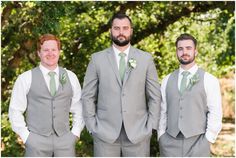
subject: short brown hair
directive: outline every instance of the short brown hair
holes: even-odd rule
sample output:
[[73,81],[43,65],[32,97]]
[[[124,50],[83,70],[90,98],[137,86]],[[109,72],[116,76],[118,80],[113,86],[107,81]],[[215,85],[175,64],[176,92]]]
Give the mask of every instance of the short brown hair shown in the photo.
[[129,21],[132,29],[132,25],[133,25],[131,20],[130,17],[123,13],[118,13],[114,14],[110,21],[110,24],[112,28],[113,21],[116,19],[121,19],[119,20],[127,18]]
[[178,42],[182,40],[192,40],[194,44],[194,45],[196,49],[197,43],[197,41],[192,35],[185,33],[183,34],[182,34],[177,38],[175,44],[177,48],[177,46]]
[[59,38],[52,34],[45,34],[40,36],[38,41],[37,44],[37,51],[40,51],[41,47],[41,44],[42,46],[44,42],[50,40],[55,40],[57,42],[58,48],[60,51],[61,44]]

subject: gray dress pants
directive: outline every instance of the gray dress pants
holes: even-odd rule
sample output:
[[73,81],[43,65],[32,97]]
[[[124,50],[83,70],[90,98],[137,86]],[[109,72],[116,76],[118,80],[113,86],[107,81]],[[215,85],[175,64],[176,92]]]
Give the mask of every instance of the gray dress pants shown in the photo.
[[128,139],[127,135],[123,126],[122,127],[119,137],[114,143],[108,143],[95,136],[93,136],[94,146],[94,156],[97,157],[121,157],[119,156],[128,157],[149,157],[150,155],[150,140],[151,136],[147,136],[145,139],[140,142],[136,144],[134,144]]
[[183,134],[181,133],[178,134],[176,138],[174,137],[173,137],[166,132],[161,136],[159,140],[160,156],[165,157],[209,157],[210,155],[210,141],[209,143],[205,136],[205,133],[188,138],[184,138]]
[[49,136],[44,136],[31,132],[25,144],[26,148],[25,157],[71,157],[75,157],[75,144],[77,139],[78,138],[74,135],[69,131],[69,132],[59,137],[54,133]]

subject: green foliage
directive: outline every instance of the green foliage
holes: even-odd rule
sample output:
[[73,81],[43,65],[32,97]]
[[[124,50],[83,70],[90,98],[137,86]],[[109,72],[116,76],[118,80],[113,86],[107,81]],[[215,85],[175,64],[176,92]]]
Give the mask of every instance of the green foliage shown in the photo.
[[82,157],[88,157],[93,156],[93,141],[92,137],[86,129],[81,133],[81,135],[80,140],[77,142],[76,147],[76,155]]
[[[109,36],[109,20],[115,12],[123,12],[128,14],[131,18],[133,22],[134,32],[132,41],[132,45],[136,47],[151,53],[154,58],[160,80],[179,66],[175,53],[175,40],[180,34],[185,32],[194,35],[198,41],[198,50],[197,63],[204,69],[218,77],[223,77],[226,73],[234,71],[235,51],[235,39],[234,2],[221,1],[217,2],[212,1],[208,2],[200,1],[160,1],[115,1],[111,2],[107,1],[101,1],[97,2],[93,1],[64,1],[60,2],[40,1],[3,1],[1,8],[1,34],[2,90],[2,107],[1,111],[2,115],[2,143],[6,146],[2,152],[2,156],[23,156],[23,145],[20,145],[15,134],[11,130],[7,117],[8,107],[12,88],[17,76],[23,72],[36,66],[39,62],[36,51],[36,43],[37,39],[41,34],[48,33],[52,33],[60,37],[62,45],[60,64],[76,73],[82,85],[85,73],[91,54],[111,46],[111,42]],[[85,129],[81,134],[81,138],[76,145],[77,156],[92,156],[92,138]],[[158,156],[159,152],[156,137],[156,133],[153,134],[151,142],[151,156]]]
[[18,140],[16,135],[12,130],[9,123],[7,114],[5,113],[6,114],[2,114],[1,119],[1,136],[2,134],[1,140],[2,144],[5,144],[1,146],[1,148],[4,152],[1,153],[1,156],[6,157],[12,157],[19,156],[23,156],[24,152],[24,149],[23,151],[22,147],[17,140]]

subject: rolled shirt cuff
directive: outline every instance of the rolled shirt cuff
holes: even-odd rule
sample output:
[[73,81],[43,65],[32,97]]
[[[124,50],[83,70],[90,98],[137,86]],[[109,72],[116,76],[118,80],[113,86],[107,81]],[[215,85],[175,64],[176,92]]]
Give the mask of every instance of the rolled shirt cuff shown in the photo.
[[24,129],[20,131],[19,135],[23,142],[25,144],[28,138],[30,133],[28,129]]
[[159,132],[158,130],[158,141],[160,138],[165,132],[164,130],[160,130]]
[[205,135],[205,136],[210,143],[215,143],[217,136],[218,135],[210,131],[207,131]]
[[71,131],[75,136],[80,137],[81,131],[82,131],[84,127],[84,123],[81,127],[79,126],[73,126],[72,130]]

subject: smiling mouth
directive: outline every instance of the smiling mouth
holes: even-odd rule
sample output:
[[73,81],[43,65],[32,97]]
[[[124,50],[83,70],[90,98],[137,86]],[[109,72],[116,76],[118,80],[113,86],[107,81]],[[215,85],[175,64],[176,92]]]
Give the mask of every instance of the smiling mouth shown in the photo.
[[55,58],[53,57],[46,57],[47,60],[51,60]]
[[190,57],[187,55],[185,55],[180,57],[183,59],[186,59]]

